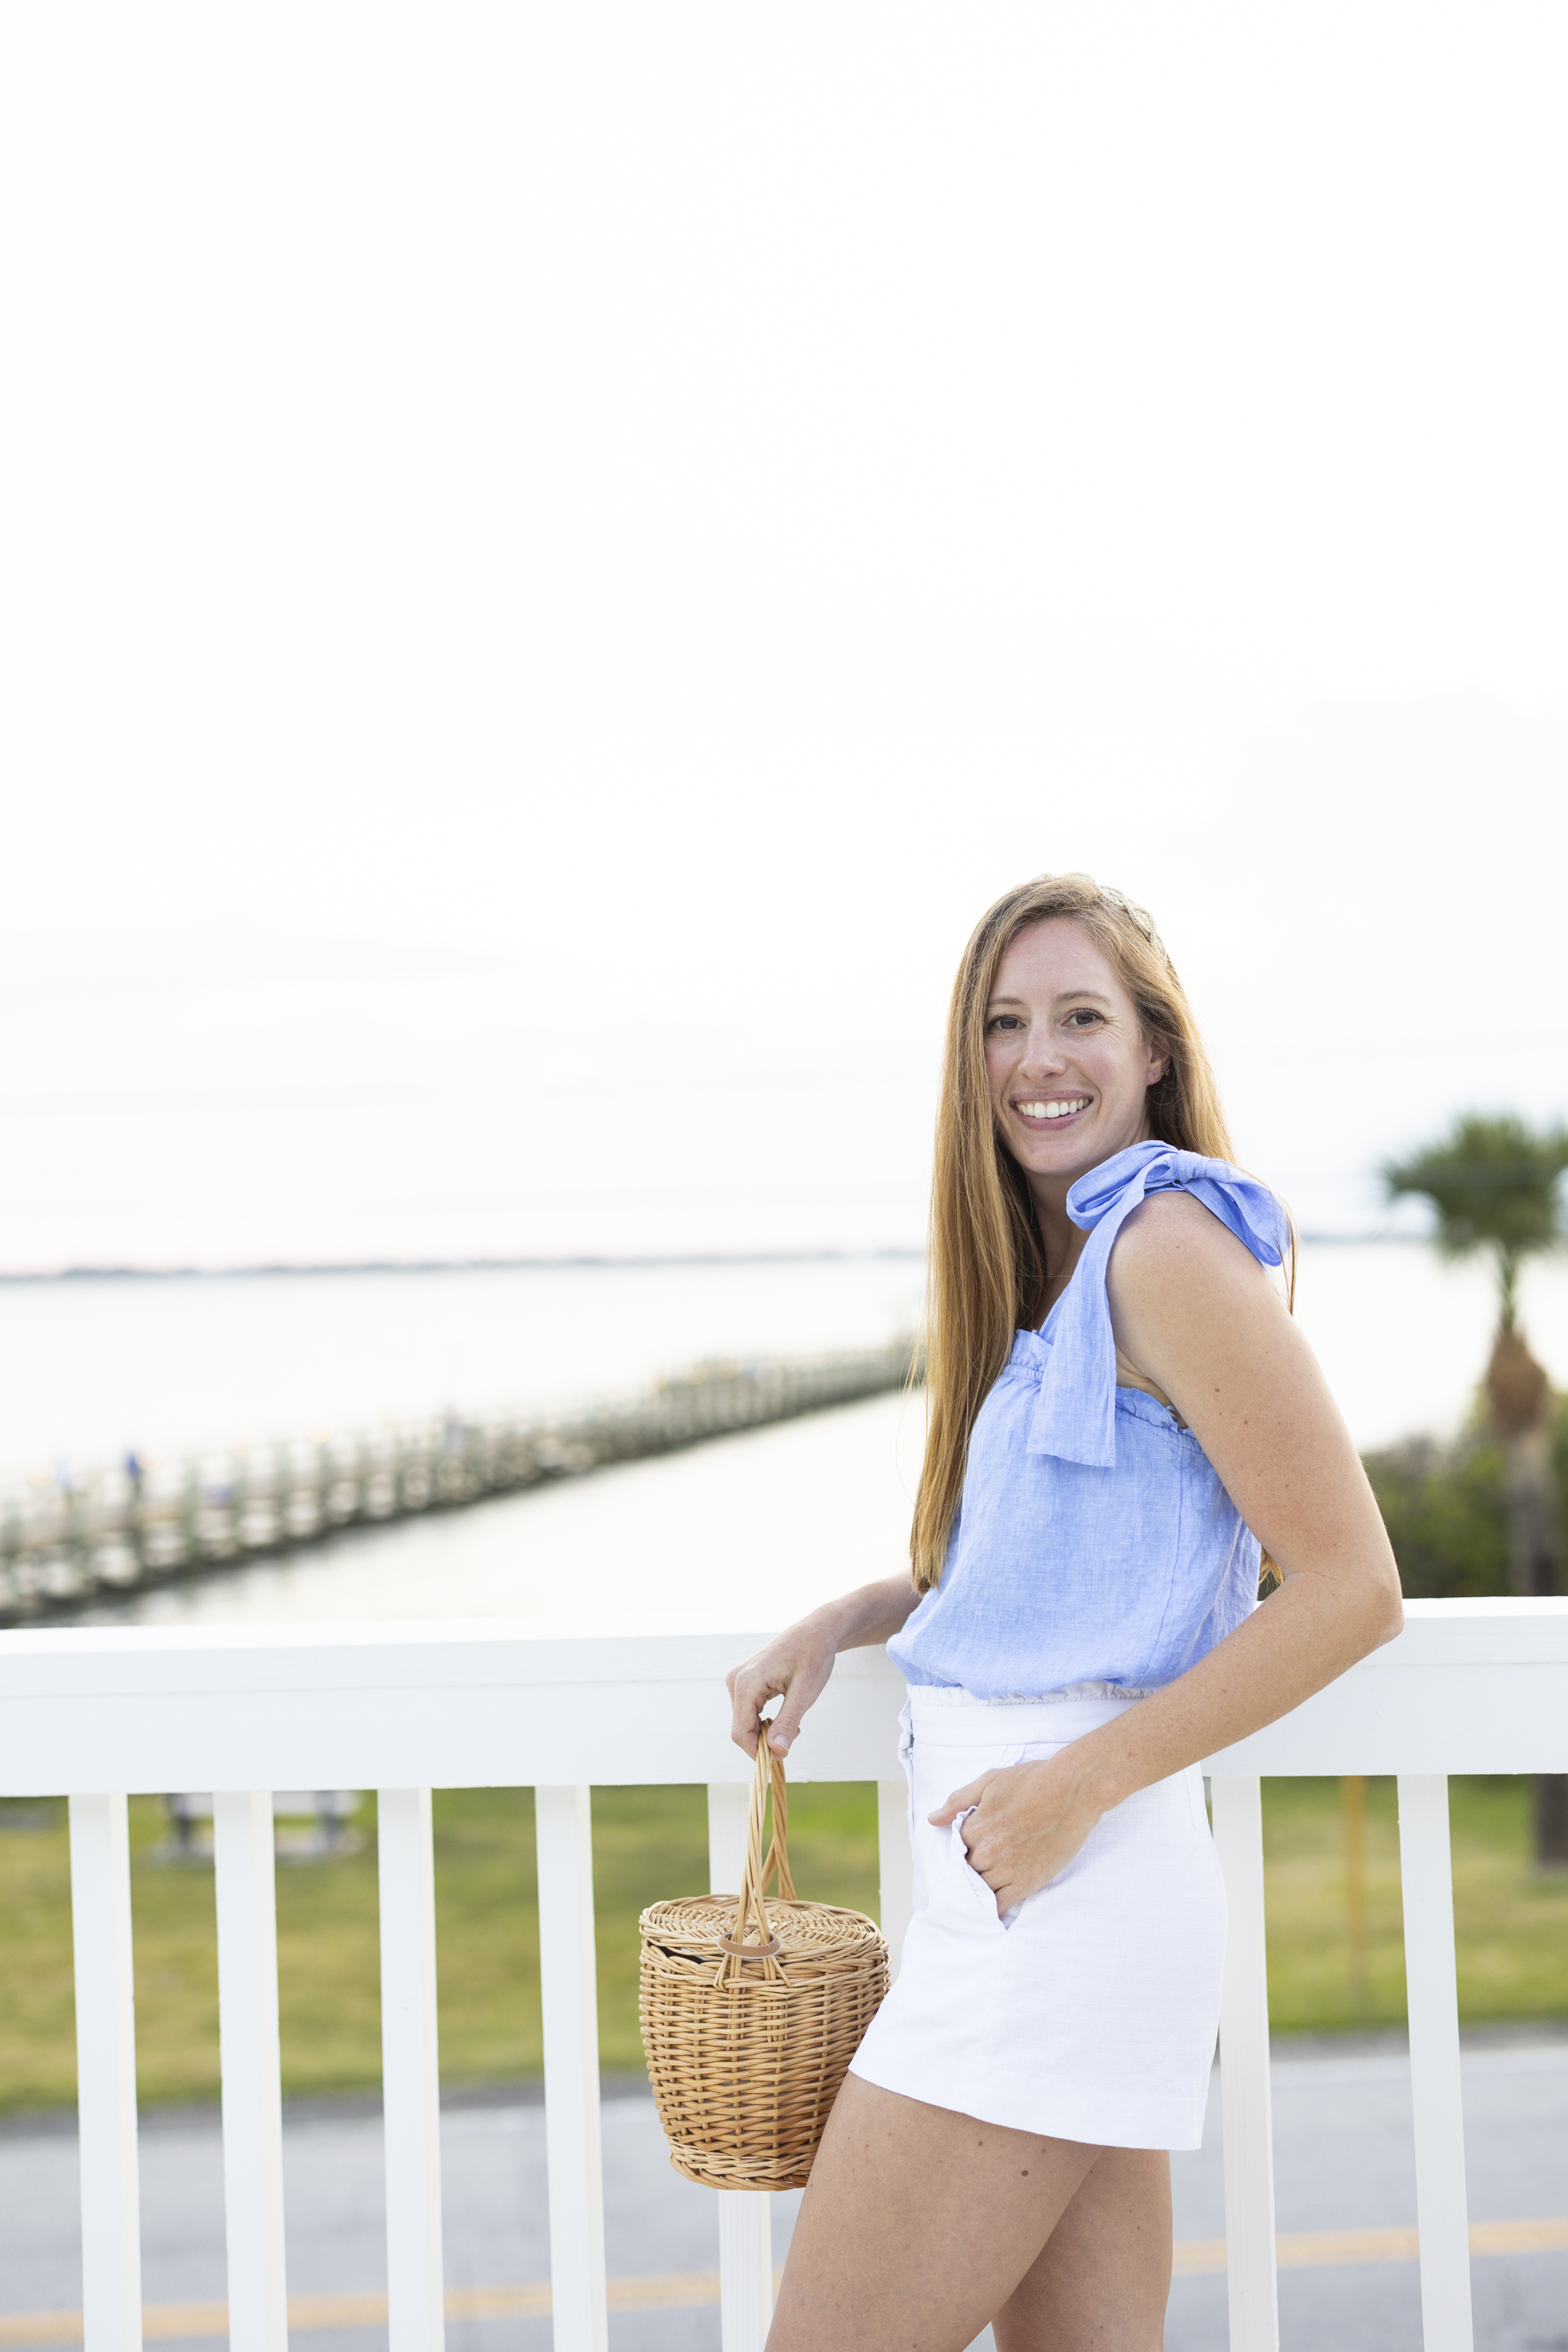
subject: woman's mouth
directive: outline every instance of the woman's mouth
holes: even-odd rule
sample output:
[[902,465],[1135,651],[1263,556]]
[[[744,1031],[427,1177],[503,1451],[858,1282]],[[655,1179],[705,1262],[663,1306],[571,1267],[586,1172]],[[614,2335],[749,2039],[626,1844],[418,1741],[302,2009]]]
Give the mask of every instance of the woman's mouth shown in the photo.
[[1062,1098],[1038,1098],[1016,1101],[1014,1107],[1022,1118],[1032,1123],[1054,1123],[1075,1117],[1089,1108],[1092,1099],[1085,1096]]

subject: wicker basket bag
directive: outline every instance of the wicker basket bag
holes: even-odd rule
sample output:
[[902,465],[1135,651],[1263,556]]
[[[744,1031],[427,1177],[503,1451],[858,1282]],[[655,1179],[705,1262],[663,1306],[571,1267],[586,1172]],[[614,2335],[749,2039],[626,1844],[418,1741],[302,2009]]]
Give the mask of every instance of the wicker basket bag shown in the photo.
[[[742,1892],[656,1903],[643,1913],[639,2012],[652,2088],[675,2169],[695,2182],[722,2189],[774,2189],[804,2186],[847,2065],[889,1986],[888,1948],[873,1921],[858,1912],[796,1900],[787,1859],[787,1806],[782,1761],[768,1749],[765,1726],[759,1739]],[[771,1780],[774,1826],[764,1863],[762,1841]],[[763,1891],[776,1868],[779,1894],[765,1904]]]

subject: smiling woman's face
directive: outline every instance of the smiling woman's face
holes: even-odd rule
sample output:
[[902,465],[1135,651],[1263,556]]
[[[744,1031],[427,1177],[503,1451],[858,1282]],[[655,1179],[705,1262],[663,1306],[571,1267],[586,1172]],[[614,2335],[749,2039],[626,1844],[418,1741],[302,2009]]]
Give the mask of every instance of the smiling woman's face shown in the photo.
[[1146,1089],[1163,1075],[1168,1058],[1142,1034],[1132,999],[1087,930],[1068,917],[1033,923],[1010,944],[999,966],[985,1015],[985,1053],[990,1093],[999,1135],[1029,1177],[1068,1183],[1148,1134]]

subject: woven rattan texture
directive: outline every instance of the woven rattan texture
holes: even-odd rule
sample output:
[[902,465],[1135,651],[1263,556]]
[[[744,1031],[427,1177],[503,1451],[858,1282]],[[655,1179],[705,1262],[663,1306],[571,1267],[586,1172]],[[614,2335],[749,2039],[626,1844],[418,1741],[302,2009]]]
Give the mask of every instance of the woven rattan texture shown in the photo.
[[[651,2084],[675,2168],[693,2181],[722,2189],[769,2189],[803,2186],[849,2062],[889,1987],[888,1948],[873,1921],[858,1912],[795,1899],[788,1872],[783,1767],[762,1753],[753,1790],[742,1895],[689,1897],[656,1904],[643,1913],[639,2011]],[[777,1937],[779,1956],[742,1958],[721,1942],[759,1946]],[[774,1836],[764,1865],[761,1841],[771,1776]],[[784,1893],[764,1904],[762,1890],[776,1866]]]

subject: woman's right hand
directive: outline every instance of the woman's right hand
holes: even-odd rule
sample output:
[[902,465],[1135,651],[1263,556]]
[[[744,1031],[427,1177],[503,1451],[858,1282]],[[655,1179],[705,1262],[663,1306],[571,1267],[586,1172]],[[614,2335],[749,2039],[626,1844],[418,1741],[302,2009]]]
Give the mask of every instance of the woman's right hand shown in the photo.
[[732,1739],[754,1759],[763,1707],[769,1698],[781,1696],[784,1703],[770,1726],[769,1741],[773,1753],[786,1755],[800,1730],[804,1715],[828,1683],[838,1651],[886,1642],[900,1630],[920,1599],[907,1577],[898,1576],[864,1587],[816,1611],[776,1636],[751,1658],[730,1671],[725,1679],[733,1703]]
[[786,1755],[798,1734],[805,1713],[820,1694],[832,1675],[837,1649],[837,1630],[821,1612],[791,1626],[725,1676],[733,1705],[731,1738],[754,1759],[763,1707],[771,1697],[782,1696],[783,1704],[769,1727],[769,1744],[774,1754]]

